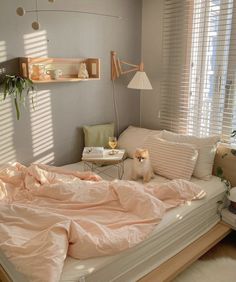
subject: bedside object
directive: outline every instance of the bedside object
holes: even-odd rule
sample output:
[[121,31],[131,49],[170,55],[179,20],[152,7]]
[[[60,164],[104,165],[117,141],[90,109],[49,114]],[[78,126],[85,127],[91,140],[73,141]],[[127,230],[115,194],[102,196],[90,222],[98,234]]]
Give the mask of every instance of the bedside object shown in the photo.
[[[129,83],[127,87],[132,89],[143,90],[151,90],[153,89],[151,84],[145,72],[144,71],[144,65],[142,62],[138,65],[124,61],[119,59],[116,52],[115,51],[111,51],[111,78],[113,87],[112,88],[113,93],[112,98],[113,96],[114,112],[116,124],[117,134],[118,136],[120,132],[120,124],[119,113],[117,105],[117,100],[115,90],[115,83],[114,85],[115,80],[119,78],[121,75],[125,75],[130,73],[135,72],[135,74],[131,81]],[[126,65],[126,68],[122,67]],[[127,67],[131,67],[128,70]]]
[[226,180],[230,181],[231,184],[234,188],[236,185],[236,175],[235,171],[236,163],[236,156],[234,155],[235,149],[235,147],[229,144],[219,143],[221,144],[218,144],[214,162],[214,167],[213,169],[214,175],[217,175],[217,168],[221,168],[223,175]]
[[84,147],[83,153],[82,156],[83,159],[87,159],[102,158],[104,154],[104,148],[102,147]]
[[221,213],[222,218],[222,222],[223,221],[231,226],[232,229],[236,230],[236,214],[235,214],[231,212],[230,212],[228,208],[224,208],[226,209],[223,209]]
[[228,196],[229,201],[230,199],[230,204],[228,208],[230,212],[234,213],[235,215],[236,213],[236,187],[234,187],[230,190],[230,194]]
[[112,149],[109,154],[112,155],[114,155],[118,152],[116,151],[115,150],[115,149],[117,145],[117,138],[113,136],[114,137],[109,137],[108,145],[109,143],[109,145]]
[[113,166],[117,171],[117,177],[118,179],[122,179],[124,172],[124,158],[125,150],[120,149],[115,150],[115,154],[110,154],[111,150],[109,149],[104,149],[103,154],[103,156],[99,157],[87,157],[87,156],[83,154],[82,159],[84,163],[84,170],[90,170],[98,174],[104,174],[110,177],[113,177],[107,172],[108,170],[107,165]]
[[[127,87],[132,89],[145,90],[151,90],[153,89],[151,84],[145,72],[144,71],[144,65],[142,62],[138,65],[121,60],[117,57],[117,53],[115,51],[111,51],[111,80],[114,81],[119,78],[120,75],[124,75],[132,72],[136,72],[134,76],[130,82]],[[130,69],[126,70],[122,68],[123,64],[125,66],[131,67]]]

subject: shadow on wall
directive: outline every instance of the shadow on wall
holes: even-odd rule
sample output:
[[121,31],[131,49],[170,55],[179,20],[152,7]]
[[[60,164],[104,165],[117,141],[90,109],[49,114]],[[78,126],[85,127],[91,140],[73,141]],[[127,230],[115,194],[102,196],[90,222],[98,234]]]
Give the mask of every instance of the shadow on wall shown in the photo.
[[7,60],[6,46],[6,42],[4,41],[0,41],[0,63],[1,63]]
[[36,109],[34,112],[32,104],[30,111],[30,118],[32,143],[33,161],[36,162],[48,164],[54,164],[54,149],[53,126],[52,122],[51,103],[51,94],[49,90],[43,90],[37,92],[37,100]]
[[[32,105],[30,107],[30,115],[31,133],[32,145],[33,161],[48,164],[53,164],[55,159],[54,152],[53,127],[52,119],[51,94],[50,90],[38,90],[36,100],[35,111]],[[24,48],[26,57],[48,57],[47,37],[47,33],[44,29],[43,31],[35,32],[28,34],[24,34]]]
[[[0,104],[0,164],[15,161],[16,156],[14,146],[14,142],[13,138],[14,130],[13,122],[12,107],[11,100],[8,98],[5,102]],[[0,63],[4,62],[7,60],[7,56],[6,45],[5,41],[0,41]],[[1,74],[5,72],[5,67],[1,65]]]
[[[41,90],[39,85],[35,101],[35,109],[34,111],[33,106],[29,101],[29,112],[22,116],[19,122],[14,120],[14,110],[11,99],[7,98],[4,102],[0,101],[0,164],[9,162],[13,162],[17,160],[23,162],[38,162],[48,164],[53,164],[55,159],[54,152],[54,139],[52,118],[51,95],[50,89]],[[47,34],[45,30],[24,35],[24,48],[26,57],[48,57],[47,40]],[[0,41],[0,75],[9,74],[14,74],[19,73],[19,59],[7,60],[7,49],[5,41]]]
[[13,116],[12,115],[12,104],[10,99],[6,99],[5,103],[1,103],[0,108],[0,133],[1,131],[0,138],[0,164],[16,161],[16,155],[13,136],[14,136]]

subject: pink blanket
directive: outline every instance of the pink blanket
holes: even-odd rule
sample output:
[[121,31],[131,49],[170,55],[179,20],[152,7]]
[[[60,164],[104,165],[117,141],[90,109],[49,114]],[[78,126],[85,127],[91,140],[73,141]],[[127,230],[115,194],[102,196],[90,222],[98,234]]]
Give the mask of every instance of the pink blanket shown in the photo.
[[201,188],[194,184],[184,180],[176,180],[157,185],[150,184],[145,186],[132,181],[123,181],[115,180],[110,182],[101,180],[99,176],[88,172],[78,172],[67,171],[61,168],[51,167],[44,165],[32,165],[28,168],[18,163],[0,171],[0,248],[9,260],[14,264],[16,269],[24,274],[31,281],[41,281],[54,282],[59,281],[64,261],[67,255],[80,259],[114,254],[134,246],[146,238],[162,218],[166,210],[188,201],[202,198],[206,194]]

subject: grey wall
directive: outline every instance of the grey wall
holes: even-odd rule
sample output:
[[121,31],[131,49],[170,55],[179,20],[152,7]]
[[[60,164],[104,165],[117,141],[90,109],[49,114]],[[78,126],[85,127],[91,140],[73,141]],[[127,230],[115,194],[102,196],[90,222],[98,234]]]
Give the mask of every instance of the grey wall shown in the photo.
[[[59,165],[79,161],[82,145],[82,132],[81,127],[85,124],[96,124],[114,121],[112,98],[112,85],[110,79],[110,50],[117,50],[121,58],[139,64],[141,51],[141,28],[142,6],[141,0],[58,0],[52,5],[46,0],[39,1],[39,8],[77,9],[123,16],[122,20],[94,16],[82,14],[40,13],[39,18],[42,27],[39,32],[32,31],[31,24],[35,18],[35,14],[28,14],[23,17],[16,16],[15,11],[18,6],[22,6],[27,9],[34,9],[34,1],[28,0],[0,0],[0,62],[23,56],[73,57],[99,57],[101,61],[101,81],[74,83],[61,83],[38,85],[37,106],[36,111],[29,110],[29,106],[22,114],[20,121],[16,121],[14,111],[10,100],[0,104],[0,163],[17,160],[26,164],[37,161]],[[140,99],[138,91],[130,90],[125,87],[130,77],[126,77],[116,81],[116,92],[120,117],[121,130],[131,124],[138,125],[140,116]]]
[[142,32],[142,54],[143,60],[145,64],[145,69],[152,84],[154,90],[148,91],[142,91],[141,98],[141,125],[144,127],[159,129],[160,127],[160,121],[159,117],[160,111],[160,102],[161,98],[160,93],[160,83],[162,76],[162,20],[163,4],[163,0],[143,0]]

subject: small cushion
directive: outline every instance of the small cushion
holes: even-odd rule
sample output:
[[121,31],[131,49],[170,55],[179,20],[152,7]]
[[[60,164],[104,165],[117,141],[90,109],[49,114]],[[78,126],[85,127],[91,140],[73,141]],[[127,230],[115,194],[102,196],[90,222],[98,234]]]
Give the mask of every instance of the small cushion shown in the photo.
[[108,124],[95,125],[87,126],[83,126],[84,136],[85,147],[102,147],[109,148],[108,142],[109,138],[110,137],[114,136],[114,124],[112,123]]
[[145,141],[147,137],[160,133],[162,131],[157,130],[153,130],[131,126],[130,126],[125,130],[123,131],[119,137],[118,142],[118,147],[122,149],[125,149],[128,156],[128,157],[133,158],[134,153],[137,148],[142,148]]
[[202,138],[194,136],[177,134],[172,132],[166,131],[164,130],[162,133],[162,138],[169,141],[181,143],[186,143],[194,145],[198,151],[198,157],[195,168],[193,174],[196,177],[204,180],[208,180],[212,176],[212,172],[214,160],[216,149],[217,143],[220,139],[220,137],[218,136],[214,136],[206,137]]
[[154,172],[169,179],[183,179],[190,180],[197,160],[198,152],[193,145],[189,144],[172,142],[167,141],[156,136],[150,136],[146,141],[144,145],[149,151],[151,163],[153,167]]

